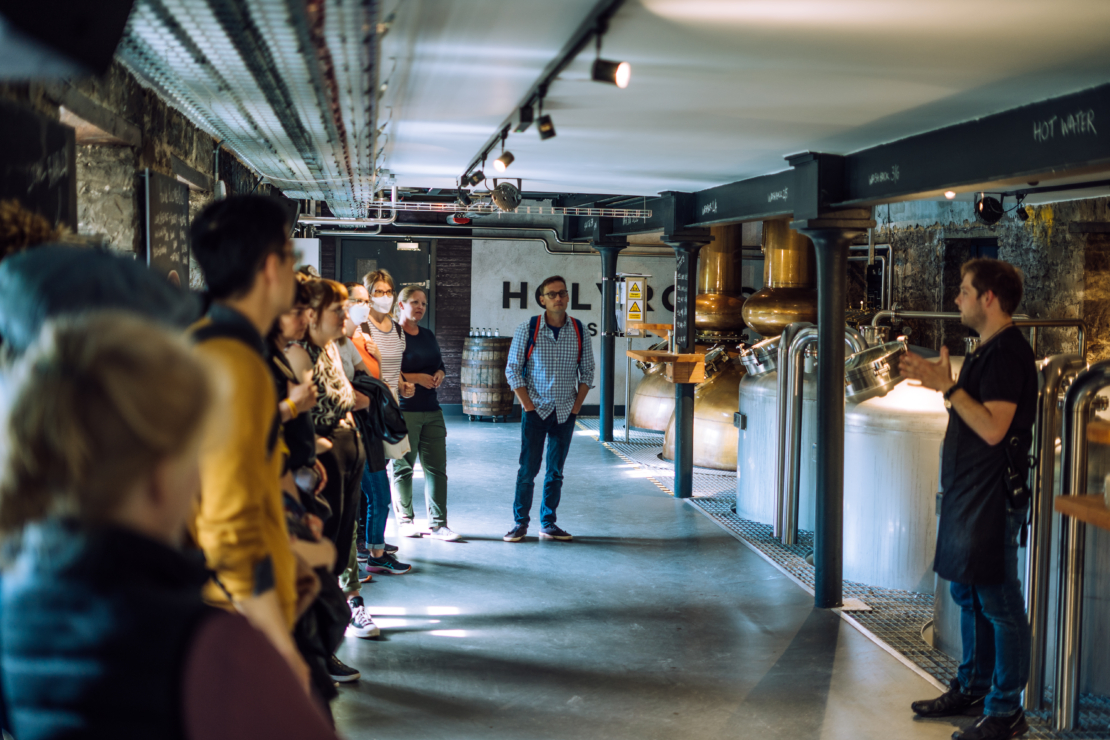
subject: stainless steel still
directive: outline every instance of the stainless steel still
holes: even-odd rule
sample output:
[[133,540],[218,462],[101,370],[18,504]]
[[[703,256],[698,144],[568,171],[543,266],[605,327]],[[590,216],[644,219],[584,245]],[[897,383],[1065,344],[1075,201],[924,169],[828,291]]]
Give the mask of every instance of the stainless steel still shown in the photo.
[[[1076,518],[1065,516],[1061,518],[1059,533],[1060,569],[1059,573],[1060,593],[1057,614],[1057,649],[1053,705],[1054,725],[1058,732],[1077,728],[1079,717],[1079,682],[1084,576],[1085,524]],[[1063,410],[1061,495],[1083,495],[1087,488],[1087,424],[1095,394],[1110,385],[1110,361],[1102,361],[1092,366],[1076,378],[1067,391]]]
[[780,342],[780,336],[775,336],[761,341],[754,345],[740,350],[739,360],[749,376],[756,377],[775,371],[777,366]]
[[859,403],[875,397],[883,396],[902,380],[899,364],[909,349],[904,337],[900,340],[865,349],[850,356],[845,362],[845,387],[846,397],[849,402]]
[[869,346],[875,346],[886,343],[889,339],[890,327],[871,325],[860,325],[859,330]]
[[[779,399],[780,414],[779,443],[780,468],[782,472],[779,485],[776,521],[781,523],[779,535],[784,544],[794,544],[797,539],[799,502],[799,489],[801,458],[802,416],[804,385],[804,359],[807,349],[817,343],[817,328],[811,325],[799,323],[791,326],[782,336],[790,338],[782,368]],[[856,330],[846,327],[845,340],[849,354],[854,354],[866,349],[866,342]]]
[[1079,355],[1063,354],[1046,358],[1039,366],[1040,392],[1034,430],[1033,451],[1038,460],[1032,480],[1030,508],[1031,523],[1026,554],[1025,595],[1031,639],[1029,678],[1023,701],[1025,710],[1036,711],[1043,709],[1044,698],[1047,634],[1049,621],[1050,562],[1055,485],[1057,428],[1059,424],[1058,399],[1062,384],[1079,373],[1085,364]]

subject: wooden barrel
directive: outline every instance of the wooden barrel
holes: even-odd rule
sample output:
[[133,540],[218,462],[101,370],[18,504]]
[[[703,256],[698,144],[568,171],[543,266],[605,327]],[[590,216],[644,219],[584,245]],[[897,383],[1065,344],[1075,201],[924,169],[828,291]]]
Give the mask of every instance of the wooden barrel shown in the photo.
[[489,417],[507,417],[513,412],[514,394],[505,378],[505,369],[512,339],[508,337],[470,337],[465,340],[462,356],[460,379],[463,413],[470,416]]

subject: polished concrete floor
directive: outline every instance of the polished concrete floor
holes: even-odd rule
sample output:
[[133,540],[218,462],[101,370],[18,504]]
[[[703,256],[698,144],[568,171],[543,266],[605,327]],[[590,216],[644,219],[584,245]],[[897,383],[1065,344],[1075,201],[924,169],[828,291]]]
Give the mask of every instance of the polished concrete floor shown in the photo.
[[[813,609],[810,595],[696,510],[671,498],[583,433],[576,435],[568,462],[558,523],[576,536],[573,543],[536,540],[536,518],[529,538],[518,544],[503,543],[500,536],[509,529],[520,432],[516,424],[473,423],[449,420],[449,525],[466,538],[458,543],[397,538],[389,533],[414,571],[404,576],[377,576],[362,592],[384,634],[377,640],[347,639],[339,655],[362,672],[361,681],[343,686],[334,709],[340,731],[351,739],[510,738],[764,738],[949,738],[954,721],[915,721],[907,706],[912,700],[936,695],[937,690],[831,612]],[[417,512],[423,496],[417,485]]]

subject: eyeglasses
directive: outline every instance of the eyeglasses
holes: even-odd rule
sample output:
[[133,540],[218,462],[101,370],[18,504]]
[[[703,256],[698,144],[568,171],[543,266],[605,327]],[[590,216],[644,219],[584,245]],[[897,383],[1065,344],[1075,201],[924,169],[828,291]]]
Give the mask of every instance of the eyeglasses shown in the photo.
[[348,304],[349,306],[360,305],[369,305],[370,301],[362,299],[355,299],[351,298],[353,299],[349,299]]
[[569,296],[568,291],[562,290],[563,291],[551,292],[547,292],[542,295],[550,299],[565,298]]
[[372,296],[377,297],[393,297],[393,290],[375,290],[372,292]]

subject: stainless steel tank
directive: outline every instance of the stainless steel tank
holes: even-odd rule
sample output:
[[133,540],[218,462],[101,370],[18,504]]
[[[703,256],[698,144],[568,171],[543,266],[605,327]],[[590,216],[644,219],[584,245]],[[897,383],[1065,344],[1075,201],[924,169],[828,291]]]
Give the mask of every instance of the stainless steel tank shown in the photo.
[[845,410],[844,579],[886,588],[933,593],[935,579],[932,568],[935,547],[936,508],[941,446],[949,417],[941,394],[903,381],[881,396],[856,404],[848,403]]
[[[778,427],[778,373],[772,372],[756,377],[746,375],[739,384],[739,410],[744,416],[745,429],[738,432],[737,512],[742,518],[766,524],[774,524],[778,500],[775,484],[776,478]],[[816,469],[814,453],[816,441],[816,394],[815,373],[804,376],[804,398],[802,412],[801,466],[799,484],[799,528],[812,532],[814,525]]]

